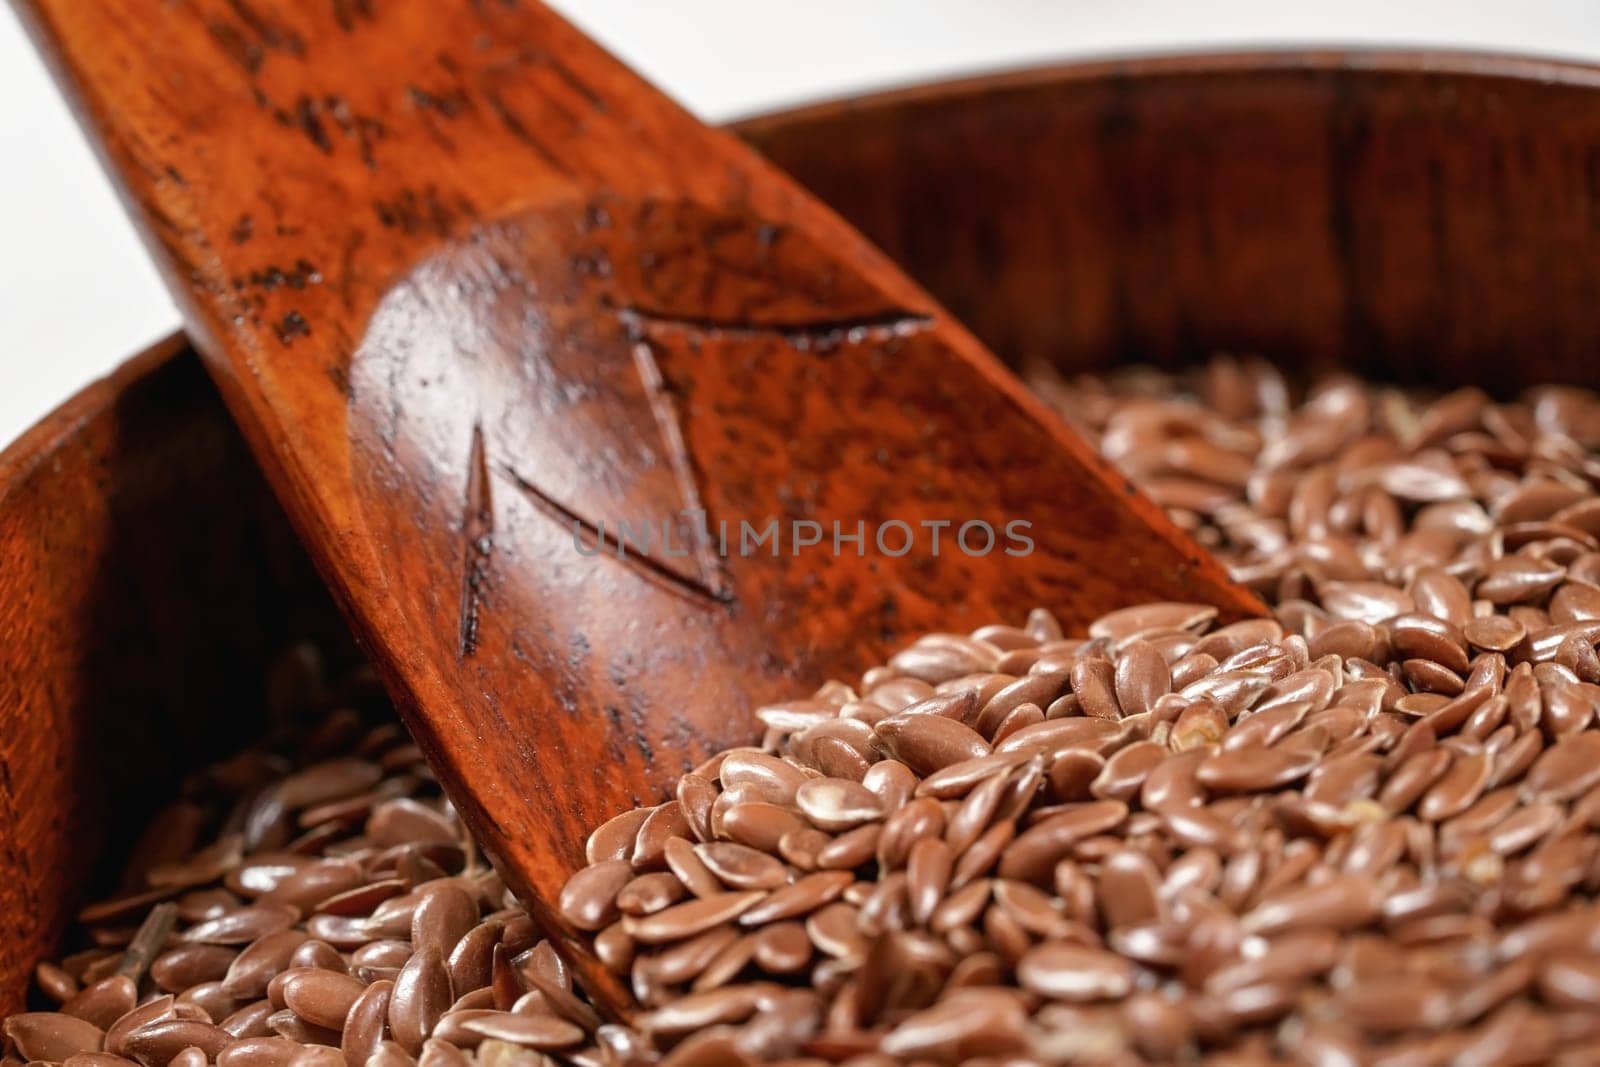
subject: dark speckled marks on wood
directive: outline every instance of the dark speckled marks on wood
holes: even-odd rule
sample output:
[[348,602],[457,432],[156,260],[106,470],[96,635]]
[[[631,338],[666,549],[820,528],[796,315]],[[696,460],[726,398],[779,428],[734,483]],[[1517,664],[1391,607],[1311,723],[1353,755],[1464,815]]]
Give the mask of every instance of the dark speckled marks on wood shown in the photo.
[[[324,277],[315,265],[302,258],[287,267],[270,264],[252,269],[245,274],[230,280],[234,290],[257,289],[269,292],[280,289],[304,290],[309,286],[321,284]],[[248,220],[244,221],[248,234]]]
[[636,704],[629,704],[629,715],[636,746],[642,758],[648,763],[653,763],[656,759],[656,754],[650,740],[646,713]]
[[413,84],[406,87],[407,98],[420,112],[434,112],[448,119],[453,118],[464,110],[468,103],[468,96],[458,88],[436,93]]
[[323,154],[332,154],[333,144],[321,120],[319,103],[303,93],[296,101],[292,112],[293,122],[312,142]]
[[354,144],[362,163],[370,170],[378,170],[376,147],[389,135],[386,126],[378,118],[356,111],[346,99],[336,94],[298,94],[289,106],[279,106],[257,85],[255,92],[256,103],[269,111],[280,125],[297,131],[323,156],[332,156],[343,143]]
[[349,379],[347,367],[341,363],[332,363],[327,366],[326,373],[328,377],[341,397],[348,403],[353,397],[353,390]]
[[596,111],[602,113],[608,112],[608,105],[602,96],[591,86],[577,75],[570,67],[555,56],[546,56],[545,59],[551,69]]
[[297,310],[290,310],[274,323],[274,330],[280,343],[286,347],[292,344],[299,338],[309,336],[311,332],[311,326],[302,313]]
[[[472,106],[472,97],[458,84],[437,88],[428,88],[412,82],[405,89],[406,102],[415,113],[420,125],[441,152],[453,154],[456,150],[456,142],[448,134],[448,125]],[[459,80],[459,70],[446,54],[439,55],[439,65]]]
[[491,88],[485,88],[482,96],[492,112],[503,126],[514,138],[533,151],[554,170],[568,177],[574,177],[573,169],[530,128],[499,92]]
[[448,237],[457,230],[463,220],[471,218],[475,212],[472,203],[463,196],[448,196],[432,184],[420,188],[406,187],[391,198],[375,201],[373,211],[380,225],[387,229],[394,229],[410,237],[425,234],[441,238]]
[[280,52],[299,57],[305,53],[305,41],[296,31],[259,11],[246,0],[226,0],[227,14],[219,13],[208,19],[207,26],[211,35],[233,61],[252,76],[258,72],[269,53]]
[[[226,0],[205,16],[209,36],[248,77],[254,104],[271,114],[280,125],[298,132],[323,155],[332,155],[343,140],[354,144],[363,163],[370,169],[377,169],[376,146],[387,134],[383,123],[373,115],[361,113],[336,92],[301,92],[288,99],[273,99],[264,70],[269,55],[277,53],[312,64],[307,42],[298,29],[268,15],[244,0]],[[347,33],[356,30],[358,21],[373,19],[371,0],[333,0],[331,11],[336,24]]]
[[353,31],[361,21],[370,21],[374,16],[373,0],[329,0],[335,24],[347,33]]

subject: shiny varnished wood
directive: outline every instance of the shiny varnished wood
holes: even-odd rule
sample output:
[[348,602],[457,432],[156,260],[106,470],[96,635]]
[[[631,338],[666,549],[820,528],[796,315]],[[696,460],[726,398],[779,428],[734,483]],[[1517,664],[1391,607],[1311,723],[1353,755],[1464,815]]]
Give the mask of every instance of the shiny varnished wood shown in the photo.
[[[1015,617],[1041,602],[1072,624],[1137,599],[1210,600],[1234,616],[1259,607],[1033,400],[967,332],[850,229],[731,137],[706,129],[536,3],[311,4],[261,0],[34,0],[21,5],[78,101],[157,253],[224,395],[339,600],[388,676],[402,710],[484,845],[553,930],[552,900],[594,822],[647,796],[714,748],[752,738],[751,705],[864,666],[913,631]],[[781,546],[728,553],[721,541],[777,522]],[[892,521],[920,536],[911,552],[878,551],[873,532]],[[709,522],[715,547],[680,528],[676,551],[663,531],[686,515]],[[618,545],[620,522],[656,530],[656,544]],[[969,521],[1027,538],[986,538],[952,543]],[[814,523],[825,547],[791,548],[795,522]],[[868,537],[829,551],[833,526]],[[926,523],[948,524],[938,553]]]
[[741,132],[860,229],[1013,364],[1036,358],[1086,370],[1133,358],[1177,366],[1222,350],[1259,353],[1310,373],[1342,365],[1390,381],[1479,384],[1502,394],[1548,380],[1600,385],[1600,305],[1593,297],[1600,266],[1600,71],[1593,66],[1481,54],[1322,51],[1113,60],[938,84],[751,120]]
[[[1407,299],[1386,301],[1374,286],[1360,298],[1397,369],[1444,385],[1472,379],[1511,388],[1535,380],[1599,382],[1600,307],[1577,284],[1600,263],[1600,233],[1583,210],[1590,145],[1600,144],[1600,76],[1587,67],[1488,57],[1322,54],[1194,57],[1068,67],[932,87],[753,120],[739,131],[830,201],[1011,361],[1035,356],[1082,368],[1147,357],[1175,361],[1218,345],[1259,345],[1294,366],[1303,352],[1390,373],[1338,326],[1346,272],[1323,234],[1334,207],[1365,222],[1351,248],[1363,262],[1426,247],[1429,233],[1515,235],[1515,255],[1489,254],[1463,236],[1449,271],[1411,271]],[[103,889],[151,806],[177,793],[173,762],[206,754],[165,745],[228,746],[218,727],[257,730],[262,663],[289,641],[330,629],[314,573],[295,557],[287,530],[195,357],[173,342],[82,393],[0,455],[0,768],[12,785],[0,824],[0,1011],[22,1004],[31,969],[87,894],[85,872]],[[1088,311],[1120,286],[1190,319],[1190,330],[1087,330]],[[1159,250],[1208,229],[1225,229],[1245,255],[1173,273]],[[1336,165],[1326,145],[1335,109],[1368,148]],[[1503,350],[1471,332],[1437,327],[1487,310],[1507,338]],[[1088,180],[1063,197],[1062,173],[1071,166],[1081,175],[1138,173],[1142,181]],[[1313,280],[1314,284],[1270,285],[1270,276]],[[1116,124],[1124,137],[1083,137]],[[1055,254],[1075,234],[1079,256]],[[1098,122],[1109,106],[1121,109],[1117,124]],[[1497,179],[1477,161],[1502,159]],[[1084,219],[1104,220],[1088,239]]]
[[175,799],[187,774],[262,737],[268,726],[262,682],[273,659],[294,641],[315,640],[339,664],[354,657],[342,624],[200,366],[181,338],[173,337],[86,389],[0,453],[0,943],[0,1013],[20,1008],[36,960],[54,951],[60,932],[80,905],[115,887],[128,851],[154,809]]

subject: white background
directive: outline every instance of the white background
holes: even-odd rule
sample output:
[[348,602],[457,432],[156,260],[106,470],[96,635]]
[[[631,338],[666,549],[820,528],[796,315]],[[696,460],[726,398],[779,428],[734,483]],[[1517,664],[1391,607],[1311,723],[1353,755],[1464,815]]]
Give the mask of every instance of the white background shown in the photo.
[[[1305,44],[1426,44],[1600,59],[1600,0],[1346,0],[1340,3],[1269,0],[807,0],[555,0],[559,8],[703,117],[713,120],[858,89],[1067,57],[1236,45]],[[178,319],[93,159],[7,6],[0,3],[0,446],[76,390],[176,325]]]

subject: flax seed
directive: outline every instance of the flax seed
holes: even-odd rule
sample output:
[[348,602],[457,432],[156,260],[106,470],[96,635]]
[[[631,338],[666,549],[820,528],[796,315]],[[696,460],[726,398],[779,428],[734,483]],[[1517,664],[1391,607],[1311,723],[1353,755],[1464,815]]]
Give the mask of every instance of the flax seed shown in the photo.
[[155,822],[119,896],[84,910],[86,952],[36,972],[43,999],[62,1011],[12,1017],[6,1028],[16,1053],[79,1067],[299,1067],[521,1067],[536,1064],[852,1061],[1238,1062],[1501,1063],[1509,1059],[1579,1063],[1598,1037],[1600,922],[1586,898],[1600,888],[1600,749],[1593,744],[1600,701],[1600,501],[1594,491],[1600,400],[1576,390],[1546,389],[1506,402],[1469,388],[1431,400],[1345,378],[1314,385],[1299,403],[1283,377],[1261,361],[1222,358],[1186,377],[1141,371],[1064,383],[1050,370],[1035,377],[1041,392],[1274,608],[1274,618],[1218,625],[1209,607],[1137,604],[1068,637],[1050,613],[917,639],[856,681],[754,710],[763,744],[721,753],[682,776],[662,804],[622,813],[597,828],[559,902],[560,918],[642,1002],[635,1025],[604,1022],[478,855],[402,729],[330,707],[313,658],[289,656],[298,699],[318,700],[297,748],[252,753],[215,769]]

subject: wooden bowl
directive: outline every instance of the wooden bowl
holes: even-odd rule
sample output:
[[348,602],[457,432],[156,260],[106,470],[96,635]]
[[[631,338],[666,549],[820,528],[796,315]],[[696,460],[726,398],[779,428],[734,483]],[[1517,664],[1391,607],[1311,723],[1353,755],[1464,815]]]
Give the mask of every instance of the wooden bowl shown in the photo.
[[[1504,58],[1391,53],[1298,53],[1192,57],[1078,65],[903,91],[752,120],[739,130],[863,229],[1008,359],[1047,358],[1074,369],[1139,359],[1174,365],[1223,349],[1257,352],[1310,369],[1342,364],[1385,378],[1512,390],[1540,380],[1600,384],[1600,304],[1590,291],[1600,273],[1600,68]],[[340,646],[344,632],[191,352],[172,338],[86,389],[0,455],[0,979],[0,1011],[22,1004],[34,961],[51,949],[90,885],[103,890],[153,806],[177,793],[183,768],[236,746],[262,728],[259,682],[272,655],[301,637]]]

